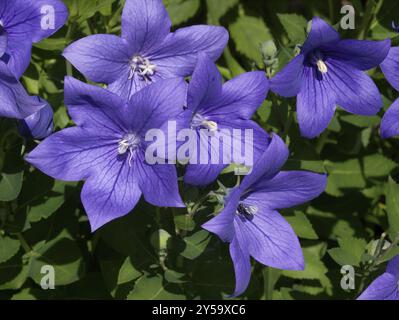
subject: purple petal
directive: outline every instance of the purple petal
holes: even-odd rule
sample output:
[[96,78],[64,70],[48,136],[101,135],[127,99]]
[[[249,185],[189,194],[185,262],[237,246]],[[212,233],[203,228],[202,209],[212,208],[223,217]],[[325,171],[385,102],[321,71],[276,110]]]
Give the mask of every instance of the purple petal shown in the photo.
[[[204,186],[209,184],[216,180],[221,171],[228,165],[233,163],[251,166],[256,162],[267,147],[268,143],[268,135],[258,124],[250,120],[238,120],[221,117],[219,118],[212,118],[208,119],[217,122],[219,131],[215,133],[211,140],[208,134],[199,133],[197,143],[197,164],[189,164],[184,177],[184,181],[189,184],[200,186]],[[203,150],[208,150],[207,161],[208,165],[203,163]],[[219,149],[214,143],[215,140],[220,140]],[[250,132],[251,136],[245,136]]]
[[111,135],[115,136],[119,136],[121,132],[127,131],[126,119],[127,107],[122,99],[116,95],[102,88],[84,83],[71,77],[66,77],[64,86],[65,102],[69,113],[74,122],[79,126],[96,129],[100,132],[106,132]]
[[[10,5],[4,7],[4,5],[0,6],[2,14],[2,22],[8,33],[28,37],[33,42],[38,42],[50,36],[59,30],[65,23],[68,17],[68,10],[62,1],[58,0],[14,0],[12,1],[8,1]],[[49,16],[51,19],[52,14],[54,14],[54,25],[50,24]]]
[[286,97],[292,97],[297,95],[300,91],[302,87],[303,80],[304,64],[305,56],[302,54],[300,54],[294,58],[279,72],[270,80],[270,89],[275,93],[281,96]]
[[105,160],[101,167],[99,166],[95,175],[91,175],[85,183],[81,195],[82,202],[88,216],[92,232],[93,232],[108,222],[128,214],[135,207],[141,196],[141,192],[139,186],[138,179],[135,174],[136,168],[128,166],[125,162],[120,161],[114,154]]
[[8,45],[8,35],[3,26],[0,25],[0,57],[2,57],[5,53],[7,49]]
[[264,72],[260,71],[256,71],[254,72],[247,72],[227,82],[223,85],[221,97],[205,108],[204,109],[204,115],[225,117],[228,118],[233,118],[250,119],[254,113],[260,106],[265,99],[268,92],[269,84]]
[[[64,24],[68,16],[68,12],[62,1],[56,0],[14,0],[12,1],[1,1],[0,8],[2,23],[8,35],[8,43],[6,55],[1,59],[8,62],[10,69],[17,78],[20,78],[26,69],[30,62],[30,58],[32,42],[38,42],[43,39],[50,36],[61,28]],[[54,25],[49,24],[50,20],[46,19],[54,12]],[[45,27],[41,26],[43,22]]]
[[237,230],[236,237],[230,245],[230,254],[233,262],[235,273],[235,279],[236,283],[234,292],[230,297],[237,297],[245,291],[248,286],[250,279],[251,275],[251,271],[250,256],[247,250],[247,247],[245,243],[245,237],[241,234],[241,230]]
[[10,34],[8,37],[7,52],[1,57],[1,61],[7,64],[7,66],[13,74],[15,78],[19,79],[24,73],[28,67],[30,63],[31,57],[31,52],[32,44],[29,39],[26,39],[26,36],[17,38]]
[[338,42],[340,39],[338,32],[327,23],[317,16],[312,19],[312,27],[307,39],[302,48],[302,52],[306,54],[313,50],[318,48],[323,45],[332,43],[333,42]]
[[148,130],[161,127],[167,120],[173,120],[184,110],[184,106],[186,99],[187,88],[184,79],[175,78],[173,79],[161,80],[152,85],[146,87],[134,95],[132,97],[128,104],[129,112],[126,116],[126,121],[136,132],[145,134]]
[[304,270],[304,260],[299,241],[295,233],[289,223],[277,212],[264,207],[258,206],[258,212],[250,219],[238,215],[235,219],[235,226],[236,234],[241,231],[245,239],[250,255],[255,258],[258,262],[271,267],[286,270]]
[[47,137],[52,133],[54,129],[53,116],[53,111],[51,106],[44,100],[37,96],[38,101],[45,104],[45,106],[35,113],[24,119],[19,122],[18,127],[19,131],[21,135],[28,139],[43,139]]
[[386,272],[391,274],[395,276],[398,280],[399,283],[399,255],[398,255],[393,258],[392,258],[388,264]]
[[9,69],[4,63],[0,61],[0,117],[23,119],[33,114],[43,108],[46,104],[37,99],[37,97],[30,97],[22,85],[11,73]]
[[162,164],[148,165],[145,161],[144,154],[140,154],[136,161],[137,173],[140,187],[146,201],[156,206],[163,207],[185,207],[185,206],[179,194],[176,168],[174,165]]
[[228,41],[228,32],[222,27],[199,25],[179,29],[175,32],[168,35],[158,50],[151,52],[149,59],[154,62],[157,67],[162,78],[167,78],[179,76],[184,77],[191,75],[195,68],[197,61],[199,52],[205,52],[212,61],[216,61],[222,53]]
[[238,188],[234,188],[236,189],[231,190],[229,195],[227,196],[224,209],[216,216],[204,224],[203,223],[202,228],[219,236],[220,239],[225,242],[232,242],[235,236],[234,224],[234,220],[236,213],[241,194],[241,192]]
[[[119,37],[112,35],[99,34],[97,35],[92,35],[79,40],[73,43],[66,48],[63,53],[64,57],[69,61],[84,75],[91,80],[97,82],[102,82],[107,84],[111,83],[120,78],[121,74],[128,73],[130,68],[129,63],[131,57],[128,52],[128,46],[125,40]],[[128,79],[128,75],[126,75],[126,82]]]
[[398,279],[390,273],[384,273],[373,281],[370,285],[356,300],[399,300],[398,287]]
[[382,118],[380,132],[381,130],[381,136],[385,139],[398,135],[399,135],[399,99],[398,99],[394,101],[394,102],[386,112]]
[[228,165],[222,164],[188,164],[186,170],[184,177],[184,183],[199,186],[205,186],[210,184],[215,181],[221,172]]
[[210,58],[204,53],[200,53],[198,56],[198,61],[191,79],[188,89],[188,93],[187,102],[189,108],[194,112],[199,108],[206,106],[221,95],[222,89],[222,79],[221,75],[216,66]]
[[327,64],[328,66],[328,80],[330,87],[335,94],[337,104],[350,113],[361,115],[375,115],[381,108],[383,104],[382,98],[377,87],[369,76],[364,72],[356,69],[346,63],[341,62],[337,60],[329,59]]
[[322,77],[314,67],[305,67],[304,74],[304,81],[302,89],[297,98],[297,113],[299,125],[302,136],[309,138],[313,138],[317,136],[326,129],[334,114],[335,110],[335,96],[330,87],[325,74]]
[[381,65],[381,68],[386,78],[393,87],[398,91],[399,91],[399,47],[392,47],[389,52],[387,57]]
[[353,40],[342,40],[334,44],[323,47],[323,52],[327,53],[328,57],[344,62],[360,70],[369,70],[381,64],[387,56],[391,45],[390,38],[382,41]]
[[131,79],[131,70],[130,66],[129,68],[123,69],[116,80],[108,85],[107,89],[112,92],[118,95],[126,101],[130,100],[133,95],[149,85],[150,85],[158,81],[163,79],[156,73],[151,79],[151,81],[146,81],[139,76],[135,73]]
[[245,191],[250,188],[254,184],[261,179],[269,179],[276,175],[288,158],[289,152],[287,147],[280,137],[275,134],[272,134],[272,137],[269,143],[265,144],[265,151],[260,157],[258,161],[256,161],[251,173],[245,177],[241,183],[240,188],[241,190]]
[[129,50],[131,54],[139,53],[142,54],[147,54],[152,48],[157,48],[164,39],[170,33],[171,22],[167,12],[161,0],[127,0],[124,7],[122,15],[122,37],[126,40],[129,45]]
[[288,171],[279,173],[270,180],[260,180],[251,187],[251,192],[246,196],[243,201],[254,204],[260,204],[271,209],[280,209],[293,207],[307,202],[319,196],[325,189],[327,181],[327,176],[323,174],[319,174],[303,171]]
[[99,168],[103,168],[105,163],[117,158],[118,152],[118,140],[113,140],[108,137],[101,136],[101,132],[94,132],[78,127],[74,127],[65,129],[50,136],[38,145],[26,158],[27,161],[40,170],[53,178],[66,181],[77,181],[86,179],[91,175],[95,175],[101,171]]

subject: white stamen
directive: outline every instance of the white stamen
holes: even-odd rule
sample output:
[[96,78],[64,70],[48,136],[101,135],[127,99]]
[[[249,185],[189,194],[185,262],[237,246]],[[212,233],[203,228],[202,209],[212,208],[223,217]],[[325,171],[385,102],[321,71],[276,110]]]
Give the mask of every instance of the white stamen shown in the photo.
[[319,71],[324,74],[328,72],[328,70],[327,66],[323,60],[319,59],[317,62],[317,66]]
[[155,74],[156,70],[156,65],[151,63],[149,59],[137,55],[132,58],[130,62],[130,66],[131,68],[128,79],[130,80],[133,79],[134,75],[137,73],[140,77],[146,81],[146,82],[151,81],[151,77]]
[[201,124],[204,127],[212,132],[216,132],[218,129],[218,124],[216,122],[207,120],[203,120]]
[[140,142],[140,138],[135,135],[131,133],[129,133],[124,136],[118,143],[118,154],[120,155],[124,155],[128,150],[129,152],[128,161],[129,167],[131,167],[132,161],[134,155],[134,151],[138,146]]

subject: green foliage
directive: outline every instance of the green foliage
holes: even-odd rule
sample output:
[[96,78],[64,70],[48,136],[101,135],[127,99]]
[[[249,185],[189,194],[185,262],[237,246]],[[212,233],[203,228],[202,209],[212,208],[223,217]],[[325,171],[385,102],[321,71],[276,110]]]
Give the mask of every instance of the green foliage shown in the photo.
[[[57,182],[24,163],[23,156],[35,146],[36,142],[24,142],[18,135],[13,121],[0,118],[0,296],[11,299],[97,298],[106,299],[225,299],[234,289],[234,273],[227,245],[201,228],[202,224],[221,210],[220,184],[216,183],[206,188],[199,189],[179,183],[187,209],[155,208],[141,201],[134,211],[92,234],[79,197],[82,183]],[[288,143],[291,153],[284,170],[309,170],[328,174],[328,185],[325,193],[313,202],[281,212],[300,238],[306,263],[305,271],[281,271],[253,262],[251,284],[241,299],[353,299],[359,294],[360,284],[370,282],[372,277],[383,270],[388,259],[399,253],[399,169],[399,142],[397,138],[381,140],[378,127],[383,113],[370,117],[348,114],[339,108],[329,128],[318,138],[310,140],[300,137],[296,118],[295,99],[286,99],[270,93],[253,118],[266,130],[278,133]],[[163,0],[172,18],[173,28],[199,24],[221,25],[230,31],[229,45],[217,63],[225,81],[250,70],[264,70],[270,76],[282,68],[296,53],[295,48],[305,40],[308,21],[315,15],[321,16],[336,26],[340,17],[338,2],[315,1]],[[41,95],[50,102],[55,112],[55,126],[58,131],[73,124],[63,103],[63,79],[67,74],[86,81],[61,55],[62,50],[70,43],[88,35],[100,33],[119,34],[121,12],[124,0],[64,0],[71,13],[66,26],[52,37],[34,45],[31,65],[21,80],[31,95]],[[397,0],[384,0],[382,6],[372,6],[372,14],[366,16],[363,1],[353,1],[356,8],[356,31],[341,31],[344,37],[378,39],[390,37],[397,46],[398,36],[391,29],[399,4]],[[380,69],[370,71],[383,95],[385,111],[398,96],[384,79]],[[356,269],[356,290],[348,292],[340,288],[341,266],[350,264]],[[55,266],[56,289],[43,291],[40,286],[42,277],[41,268],[45,265]],[[231,167],[223,172],[219,181],[229,188],[237,184]]]

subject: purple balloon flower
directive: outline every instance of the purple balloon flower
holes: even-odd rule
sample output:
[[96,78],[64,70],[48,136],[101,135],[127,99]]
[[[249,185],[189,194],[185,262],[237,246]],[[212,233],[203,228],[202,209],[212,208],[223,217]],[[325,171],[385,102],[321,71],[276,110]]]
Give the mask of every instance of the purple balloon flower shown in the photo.
[[30,97],[22,85],[11,72],[5,63],[0,60],[0,101],[1,99],[0,108],[0,117],[23,119],[43,108],[46,104],[35,97]]
[[[188,88],[187,108],[182,114],[177,122],[177,128],[188,127],[195,130],[197,138],[195,142],[197,149],[202,145],[207,146],[208,154],[207,153],[208,164],[199,164],[200,159],[196,159],[198,164],[188,164],[184,179],[186,183],[197,185],[206,185],[214,181],[222,170],[226,167],[221,158],[224,150],[228,150],[232,153],[228,155],[230,160],[234,160],[234,152],[239,153],[244,149],[243,133],[247,128],[253,131],[253,141],[247,141],[252,149],[254,158],[261,154],[267,145],[267,133],[251,119],[252,115],[265,99],[268,91],[268,81],[264,72],[249,72],[241,75],[229,81],[222,85],[222,77],[216,66],[205,53],[199,55],[197,64]],[[201,134],[201,129],[207,129],[211,133],[217,134],[221,142],[219,151],[212,145],[208,134]],[[233,129],[240,129],[241,135],[233,136]],[[211,164],[212,157],[219,158],[218,164]],[[203,158],[199,151],[196,158]],[[240,146],[241,150],[234,150],[235,146]]]
[[391,260],[388,265],[385,273],[384,273],[372,282],[368,288],[358,297],[358,300],[399,300],[399,255]]
[[202,226],[207,230],[216,234],[224,241],[230,243],[230,252],[234,265],[236,280],[236,286],[233,296],[240,295],[247,287],[250,279],[251,271],[250,256],[254,257],[259,263],[276,268],[290,270],[302,270],[304,266],[304,261],[299,241],[289,223],[278,213],[277,209],[289,208],[306,202],[318,196],[324,191],[326,184],[326,175],[302,171],[279,171],[288,158],[288,150],[285,144],[277,135],[273,135],[267,149],[255,165],[251,174],[245,177],[239,187],[232,189],[227,198],[224,210],[214,218]]
[[299,54],[281,71],[272,78],[270,86],[272,91],[282,96],[287,97],[297,96],[297,114],[301,133],[304,137],[313,138],[317,136],[326,129],[334,114],[337,104],[345,110],[351,113],[361,115],[375,115],[383,105],[382,99],[377,87],[371,79],[364,71],[377,66],[386,58],[390,47],[390,40],[378,41],[354,40],[341,40],[338,32],[320,18],[315,17],[312,21],[312,27],[308,37]]
[[159,128],[167,121],[181,112],[185,101],[186,85],[183,79],[171,79],[160,81],[138,92],[127,103],[117,95],[102,88],[89,85],[69,77],[65,81],[65,101],[70,115],[77,127],[67,128],[50,136],[27,156],[27,161],[45,173],[56,179],[71,181],[86,180],[80,197],[87,213],[93,231],[110,221],[127,214],[133,209],[143,194],[146,201],[157,206],[184,207],[178,191],[176,167],[168,164],[159,164],[149,165],[145,160],[145,151],[149,143],[144,138],[148,130]]
[[18,128],[21,135],[28,139],[37,139],[41,140],[49,136],[53,132],[54,128],[53,115],[53,111],[51,107],[48,102],[44,100],[37,96],[39,102],[46,105],[38,111],[28,117],[24,119],[19,121]]
[[68,11],[62,1],[58,0],[0,0],[0,54],[1,60],[7,63],[9,68],[16,78],[20,78],[30,63],[32,43],[38,42],[50,36],[63,26],[68,16]]
[[121,37],[103,34],[89,36],[71,44],[64,52],[64,56],[82,73],[91,80],[108,84],[108,89],[127,99],[133,94],[149,84],[163,79],[188,76],[192,74],[197,60],[197,52],[206,52],[214,61],[219,57],[228,41],[228,32],[221,27],[201,25],[182,28],[173,33],[170,32],[171,22],[167,12],[161,0],[127,0],[122,15],[122,33]]

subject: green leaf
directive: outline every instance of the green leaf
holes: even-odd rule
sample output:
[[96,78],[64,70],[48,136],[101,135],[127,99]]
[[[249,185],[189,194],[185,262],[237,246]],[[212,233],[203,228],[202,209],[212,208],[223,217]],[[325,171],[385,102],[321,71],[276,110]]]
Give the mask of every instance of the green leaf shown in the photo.
[[0,264],[0,290],[10,290],[8,289],[15,290],[20,289],[25,282],[28,276],[29,268],[27,264],[23,259],[21,254],[15,255],[10,259],[5,262]]
[[217,0],[219,1],[211,0],[206,0],[208,15],[208,23],[211,24],[219,24],[220,19],[232,8],[239,3],[239,0]]
[[23,175],[23,171],[19,172],[13,173],[4,173],[4,172],[0,174],[0,201],[11,201],[15,200],[18,196],[22,188]]
[[44,50],[51,51],[63,51],[64,49],[67,45],[67,39],[63,38],[47,38],[49,39],[45,39],[38,43],[34,44],[34,47]]
[[229,27],[232,39],[233,39],[236,45],[237,50],[251,60],[255,61],[259,66],[263,65],[260,50],[260,45],[264,42],[268,40],[273,40],[269,30],[262,19],[257,17],[247,16],[239,16],[237,20]]
[[388,216],[389,226],[389,232],[392,239],[395,239],[399,233],[399,185],[390,177],[388,181],[386,195],[386,208]]
[[117,284],[123,284],[137,279],[142,276],[142,273],[136,270],[132,264],[130,258],[131,257],[127,257],[120,269],[118,276]]
[[6,236],[0,236],[0,263],[2,263],[12,258],[19,251],[20,245],[20,241],[11,238]]
[[185,22],[191,18],[196,15],[200,6],[200,0],[167,0],[168,4],[167,4],[166,8],[172,21],[172,25],[178,25]]
[[53,188],[41,199],[36,199],[36,201],[32,201],[28,206],[28,217],[31,222],[36,222],[42,219],[46,219],[59,209],[66,200],[66,190],[67,186],[74,186],[74,183],[67,183],[59,181],[55,181]]
[[362,168],[359,159],[350,159],[343,162],[335,162],[335,163],[328,161],[325,162],[325,167],[328,173],[328,181],[327,185],[326,192],[334,196],[342,196],[343,194],[342,190],[347,189],[351,189],[360,188],[362,189],[366,187],[366,182],[362,173]]
[[353,125],[357,127],[364,128],[372,127],[377,125],[380,123],[381,119],[377,116],[363,116],[348,114],[350,115],[342,115],[340,118],[342,121]]
[[167,270],[166,270],[164,274],[165,280],[171,283],[178,283],[176,284],[186,283],[187,281],[181,279],[185,276],[185,274],[169,269]]
[[366,156],[363,161],[364,169],[365,176],[369,178],[385,177],[386,176],[395,168],[398,166],[391,160],[387,158],[380,154],[374,154],[372,155]]
[[305,261],[305,269],[302,271],[290,271],[286,270],[282,271],[282,274],[287,277],[297,279],[318,280],[321,286],[329,291],[330,291],[332,285],[330,280],[326,275],[328,271],[327,267],[324,264],[321,259],[324,255],[325,250],[325,246],[323,243],[310,247],[303,248],[303,252]]
[[363,239],[352,237],[345,237],[338,239],[339,248],[334,248],[327,251],[335,261],[342,266],[345,265],[360,266],[360,262],[362,261],[362,257],[366,250],[367,242]]
[[267,300],[272,300],[273,298],[273,293],[275,286],[281,275],[281,270],[269,267],[264,267],[263,270],[264,291],[264,298]]
[[295,14],[277,14],[277,15],[287,34],[292,44],[302,44],[305,40],[306,36],[307,20],[302,16]]
[[192,231],[194,230],[196,225],[194,220],[192,216],[187,214],[183,214],[185,215],[178,215],[174,217],[174,222],[176,227],[181,230],[188,231]]
[[296,211],[294,216],[285,216],[286,220],[290,223],[298,237],[306,239],[310,239],[313,240],[318,239],[318,237],[313,228],[310,222],[304,213]]
[[211,238],[208,232],[204,230],[200,230],[192,235],[184,238],[184,243],[185,241],[186,246],[183,252],[181,252],[181,255],[186,258],[191,260],[195,259],[202,254],[205,250]]
[[164,286],[162,277],[159,275],[152,276],[146,275],[137,280],[133,290],[128,294],[128,299],[137,300],[180,300],[186,298],[182,294],[174,293],[167,290],[169,286],[167,282]]
[[85,270],[85,266],[82,254],[76,242],[68,238],[60,237],[45,243],[47,242],[40,242],[33,247],[33,254],[30,261],[30,266],[29,275],[36,283],[40,284],[42,278],[41,269],[44,265],[50,265],[54,267],[55,273],[55,285],[66,285],[77,281],[83,277]]

